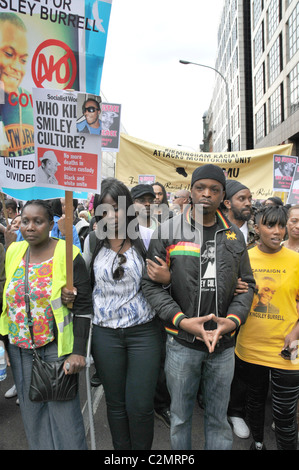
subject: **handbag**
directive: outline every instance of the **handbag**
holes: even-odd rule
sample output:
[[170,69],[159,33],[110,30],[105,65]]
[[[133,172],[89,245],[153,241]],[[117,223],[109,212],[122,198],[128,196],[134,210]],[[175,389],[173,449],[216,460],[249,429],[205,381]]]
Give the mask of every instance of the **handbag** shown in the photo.
[[28,247],[26,255],[25,272],[25,307],[28,318],[28,324],[32,340],[33,354],[32,372],[31,381],[29,392],[29,397],[31,401],[39,402],[58,401],[64,401],[74,399],[78,391],[78,373],[74,374],[66,375],[63,369],[65,359],[58,360],[50,362],[44,361],[40,356],[34,342],[33,327],[33,319],[31,315],[28,281],[29,249]]

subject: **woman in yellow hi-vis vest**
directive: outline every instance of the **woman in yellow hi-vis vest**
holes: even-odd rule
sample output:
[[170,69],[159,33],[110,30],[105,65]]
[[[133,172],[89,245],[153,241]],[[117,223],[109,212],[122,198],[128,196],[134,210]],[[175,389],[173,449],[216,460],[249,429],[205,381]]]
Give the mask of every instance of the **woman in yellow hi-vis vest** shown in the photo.
[[20,229],[25,241],[12,243],[7,250],[5,263],[6,277],[3,299],[3,309],[0,321],[0,333],[5,340],[13,375],[17,390],[26,435],[30,449],[87,449],[85,434],[80,405],[79,396],[69,401],[39,403],[29,400],[29,390],[32,366],[32,342],[25,309],[25,255],[29,249],[29,261],[28,278],[31,314],[33,319],[33,332],[34,342],[42,358],[47,361],[52,361],[65,356],[65,372],[71,374],[79,372],[85,365],[86,346],[92,313],[91,292],[89,277],[80,250],[73,246],[74,286],[78,291],[71,312],[62,302],[62,289],[66,284],[66,272],[65,241],[49,237],[53,224],[53,213],[48,203],[40,200],[34,200],[26,203],[23,209]]

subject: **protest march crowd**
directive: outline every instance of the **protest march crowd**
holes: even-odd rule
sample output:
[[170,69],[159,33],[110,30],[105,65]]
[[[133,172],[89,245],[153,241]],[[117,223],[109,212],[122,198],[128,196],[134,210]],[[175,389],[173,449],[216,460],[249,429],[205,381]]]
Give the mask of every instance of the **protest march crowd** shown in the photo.
[[[0,331],[14,379],[14,387],[5,391],[7,397],[17,396],[29,449],[87,449],[76,378],[85,365],[87,341],[91,330],[91,353],[96,373],[90,378],[93,386],[103,385],[110,433],[115,450],[151,450],[155,415],[169,427],[171,448],[175,450],[191,450],[192,418],[195,401],[203,408],[205,450],[231,450],[234,434],[242,438],[252,437],[250,450],[265,450],[264,431],[266,400],[271,386],[272,415],[277,449],[297,449],[297,405],[299,394],[299,368],[297,356],[299,333],[298,313],[299,285],[299,206],[286,206],[278,196],[262,201],[253,201],[250,189],[236,180],[227,180],[221,168],[209,163],[194,169],[190,191],[181,190],[171,196],[171,204],[162,183],[140,184],[130,189],[114,177],[102,180],[101,193],[93,195],[86,201],[73,200],[73,287],[66,286],[65,199],[33,200],[21,203],[12,199],[4,199],[0,229],[0,273],[2,300]],[[59,379],[62,383],[58,393],[49,390],[35,370],[42,360],[49,364],[61,364]]]

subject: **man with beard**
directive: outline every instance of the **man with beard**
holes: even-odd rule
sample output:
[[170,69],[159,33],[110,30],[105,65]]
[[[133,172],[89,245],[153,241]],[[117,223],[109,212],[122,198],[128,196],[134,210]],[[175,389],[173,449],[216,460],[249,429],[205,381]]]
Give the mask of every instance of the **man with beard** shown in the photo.
[[224,201],[224,206],[226,207],[228,219],[240,229],[244,236],[248,248],[255,244],[256,237],[251,218],[253,212],[252,209],[252,195],[248,187],[235,180],[227,180],[226,185],[226,198]]

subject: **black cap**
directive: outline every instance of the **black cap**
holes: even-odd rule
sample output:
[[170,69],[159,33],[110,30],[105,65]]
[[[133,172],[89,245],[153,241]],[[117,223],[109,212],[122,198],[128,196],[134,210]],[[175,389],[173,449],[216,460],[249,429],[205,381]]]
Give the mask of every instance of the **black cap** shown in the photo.
[[226,183],[226,194],[225,199],[230,200],[232,196],[233,196],[238,192],[245,189],[249,189],[248,187],[239,182],[235,180],[227,180]]
[[138,198],[146,194],[150,194],[151,195],[155,198],[155,193],[152,186],[149,184],[140,184],[138,185],[137,185],[131,189],[131,194],[133,201]]
[[206,164],[202,166],[195,169],[192,175],[191,184],[191,188],[197,180],[204,179],[212,179],[217,181],[221,183],[225,190],[226,182],[225,176],[223,170],[219,167],[215,165],[211,164]]

